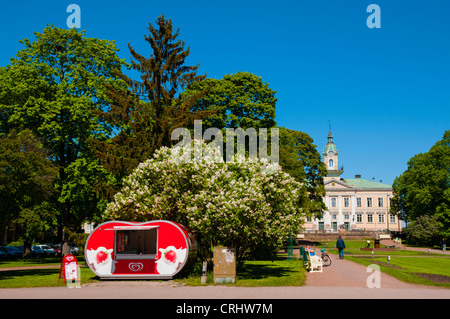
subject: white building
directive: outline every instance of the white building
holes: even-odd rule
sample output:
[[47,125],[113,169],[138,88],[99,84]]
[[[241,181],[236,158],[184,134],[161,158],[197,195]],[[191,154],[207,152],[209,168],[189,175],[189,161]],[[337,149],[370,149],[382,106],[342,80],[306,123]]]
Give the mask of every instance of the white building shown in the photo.
[[391,185],[363,179],[358,175],[350,179],[341,177],[344,171],[342,167],[338,170],[338,159],[339,151],[333,141],[333,137],[330,130],[328,137],[328,142],[323,150],[323,159],[328,171],[327,175],[324,179],[326,194],[324,201],[327,208],[321,219],[308,220],[304,226],[304,230],[321,230],[330,231],[344,229],[352,230],[356,229],[372,231],[379,230],[385,230],[396,231],[400,230],[400,224],[397,216],[389,214],[390,200],[393,196],[393,191]]

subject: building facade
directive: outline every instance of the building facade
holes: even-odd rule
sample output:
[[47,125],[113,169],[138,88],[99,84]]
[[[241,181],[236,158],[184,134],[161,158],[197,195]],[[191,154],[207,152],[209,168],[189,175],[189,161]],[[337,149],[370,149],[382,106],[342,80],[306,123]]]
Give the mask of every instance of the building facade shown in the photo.
[[324,179],[326,194],[324,200],[327,210],[323,212],[323,217],[320,219],[308,219],[304,226],[304,230],[337,231],[341,229],[354,230],[377,231],[385,230],[394,231],[400,230],[400,222],[397,216],[389,214],[390,200],[393,196],[393,190],[391,186],[386,184],[364,179],[359,174],[350,179],[341,177],[343,173],[343,166],[339,170],[338,163],[338,159],[339,151],[333,141],[331,130],[328,135],[328,141],[323,151],[323,160],[327,168],[327,175]]

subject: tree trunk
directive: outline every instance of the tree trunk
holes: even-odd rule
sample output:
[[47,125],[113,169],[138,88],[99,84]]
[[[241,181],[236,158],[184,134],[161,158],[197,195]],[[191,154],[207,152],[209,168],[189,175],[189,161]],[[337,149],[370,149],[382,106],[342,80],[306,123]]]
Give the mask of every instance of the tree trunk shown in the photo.
[[66,202],[62,203],[62,220],[63,224],[62,233],[61,257],[63,257],[70,254],[69,235],[70,233],[68,228],[69,226],[69,220],[70,204],[67,200]]
[[23,250],[23,258],[31,258],[32,256],[31,251],[32,253],[32,246],[31,241],[25,240]]

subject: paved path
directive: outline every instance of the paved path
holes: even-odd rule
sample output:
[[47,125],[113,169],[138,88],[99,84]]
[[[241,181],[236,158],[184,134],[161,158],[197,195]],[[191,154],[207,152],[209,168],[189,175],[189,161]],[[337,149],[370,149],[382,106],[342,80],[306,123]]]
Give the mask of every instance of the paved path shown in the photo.
[[[380,288],[368,288],[367,281],[370,276],[374,277],[375,272],[368,272],[366,267],[347,260],[341,260],[334,258],[331,267],[325,267],[322,273],[308,273],[305,287],[255,287],[249,288],[243,287],[209,286],[194,287],[177,285],[170,281],[161,282],[149,281],[105,281],[83,285],[79,288],[58,287],[54,288],[15,288],[0,289],[0,299],[16,298],[25,299],[156,299],[304,299],[426,299],[450,299],[450,289],[446,289],[408,284],[380,272]],[[376,284],[374,280],[369,283]]]
[[[398,299],[450,299],[450,289],[446,289],[410,284],[405,283],[383,273],[379,273],[379,281],[375,281],[375,272],[366,267],[347,260],[339,260],[336,255],[332,255],[333,259],[332,266],[324,268],[322,273],[308,273],[305,287],[247,287],[209,286],[194,287],[178,285],[171,281],[156,282],[152,281],[105,281],[83,285],[79,288],[56,287],[32,288],[15,288],[0,289],[0,299],[128,299]],[[368,279],[371,286],[379,283],[379,288],[368,288]],[[428,253],[428,249],[420,248],[415,249],[408,247],[409,250],[420,250]],[[298,256],[298,248],[293,251]],[[434,252],[443,252],[436,250],[430,250]],[[450,254],[449,250],[445,254]]]
[[424,288],[420,285],[413,285],[405,283],[393,277],[380,272],[379,281],[375,281],[375,274],[374,270],[353,262],[344,259],[342,260],[333,256],[333,260],[332,265],[328,267],[324,267],[322,273],[318,272],[308,273],[307,276],[306,286],[325,287],[355,287],[366,288],[368,287],[367,282],[369,278],[369,285],[374,285],[379,282],[380,288],[392,288],[396,289],[417,288]]

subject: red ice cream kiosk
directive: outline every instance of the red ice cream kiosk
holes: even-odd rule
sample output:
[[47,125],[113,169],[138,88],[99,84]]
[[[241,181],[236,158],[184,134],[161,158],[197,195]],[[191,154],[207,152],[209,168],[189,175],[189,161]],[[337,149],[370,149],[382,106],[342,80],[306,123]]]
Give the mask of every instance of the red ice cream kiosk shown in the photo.
[[174,222],[162,220],[139,223],[122,221],[110,221],[99,225],[89,236],[85,248],[86,262],[92,271],[102,279],[171,279],[185,266],[194,260],[197,252],[197,243],[194,236],[186,227]]

